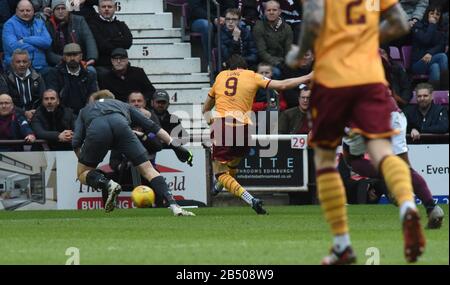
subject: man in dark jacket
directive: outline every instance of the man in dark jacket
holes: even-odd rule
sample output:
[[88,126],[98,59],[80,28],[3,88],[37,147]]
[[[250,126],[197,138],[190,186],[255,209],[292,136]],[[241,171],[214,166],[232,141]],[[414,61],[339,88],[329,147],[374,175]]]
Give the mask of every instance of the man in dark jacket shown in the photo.
[[110,0],[99,0],[99,13],[96,17],[90,18],[88,24],[95,38],[99,53],[99,57],[96,66],[97,71],[99,75],[102,73],[107,72],[111,67],[111,52],[116,48],[121,48],[128,49],[131,47],[133,38],[130,30],[125,23],[116,19],[115,15],[116,7],[114,1]]
[[419,140],[421,133],[426,133],[443,134],[449,132],[448,111],[444,106],[433,104],[433,95],[432,97],[433,87],[427,83],[419,83],[415,89],[417,100],[417,104],[408,106],[405,111],[408,123],[408,132],[410,132],[413,140]]
[[71,141],[72,141],[75,119],[72,109],[60,105],[59,95],[56,91],[49,89],[44,92],[42,99],[42,105],[37,109],[32,121],[31,125],[38,139],[43,139],[47,141],[50,150],[72,150]]
[[56,68],[52,69],[48,75],[47,80],[48,88],[54,90],[60,94],[61,102],[64,106],[71,108],[75,114],[78,114],[79,110],[84,107],[87,102],[90,95],[98,90],[98,86],[95,74],[81,66],[82,51],[80,45],[71,42],[64,47],[63,63],[59,64]]
[[227,9],[225,16],[225,27],[222,31],[221,36],[221,42],[222,62],[226,62],[233,54],[238,54],[242,56],[246,61],[249,66],[254,67],[257,63],[257,52],[256,45],[253,39],[251,32],[244,25],[240,25],[241,17],[240,13],[238,9]]
[[121,101],[126,102],[130,93],[133,91],[139,91],[143,93],[147,102],[149,103],[155,91],[154,87],[148,78],[143,68],[131,66],[129,63],[127,51],[122,48],[116,48],[111,54],[112,69],[106,73],[102,74],[99,74],[99,85],[100,89],[108,89],[114,94],[116,99]]
[[81,16],[74,15],[67,10],[65,0],[53,0],[51,5],[53,14],[46,23],[46,26],[52,38],[52,46],[47,51],[47,61],[50,66],[55,66],[62,62],[63,49],[66,44],[71,43],[78,43],[81,47],[83,51],[83,60],[86,61],[85,65],[89,66],[94,64],[98,57],[97,45],[94,37],[85,19]]
[[28,121],[31,121],[36,109],[40,104],[40,100],[43,92],[46,88],[44,80],[41,75],[31,67],[31,62],[27,50],[17,49],[13,52],[10,70],[6,76],[9,91],[8,94],[10,94],[16,107],[23,109],[25,111],[25,115]]
[[169,113],[168,108],[170,104],[170,99],[168,93],[164,90],[156,90],[156,91],[153,97],[152,104],[154,110],[159,120],[161,127],[173,137],[184,138],[188,137],[188,134],[181,124],[181,120],[175,115]]

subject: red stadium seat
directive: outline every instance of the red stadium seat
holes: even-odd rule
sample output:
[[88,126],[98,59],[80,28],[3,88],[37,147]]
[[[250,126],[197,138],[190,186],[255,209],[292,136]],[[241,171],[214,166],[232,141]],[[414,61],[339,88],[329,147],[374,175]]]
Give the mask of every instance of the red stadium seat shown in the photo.
[[189,37],[201,37],[201,34],[199,33],[194,32],[190,32],[189,19],[189,6],[187,0],[166,0],[167,5],[168,5],[181,8],[181,22],[180,20],[182,33],[183,40],[189,40]]

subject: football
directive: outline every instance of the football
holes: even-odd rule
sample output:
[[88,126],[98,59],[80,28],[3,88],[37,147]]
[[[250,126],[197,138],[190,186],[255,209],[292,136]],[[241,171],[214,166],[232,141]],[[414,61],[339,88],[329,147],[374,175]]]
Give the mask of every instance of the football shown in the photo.
[[155,202],[155,195],[154,190],[149,187],[144,185],[140,185],[136,187],[135,187],[132,192],[131,194],[131,198],[134,205],[138,208],[148,208],[153,207],[153,206]]

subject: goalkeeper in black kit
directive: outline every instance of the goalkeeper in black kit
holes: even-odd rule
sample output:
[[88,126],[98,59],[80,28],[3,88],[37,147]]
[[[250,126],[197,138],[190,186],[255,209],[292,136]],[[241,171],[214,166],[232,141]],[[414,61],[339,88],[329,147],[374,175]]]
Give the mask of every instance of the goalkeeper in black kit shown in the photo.
[[184,210],[177,204],[164,179],[153,167],[149,159],[149,155],[130,125],[141,126],[145,133],[154,133],[162,141],[172,148],[180,161],[185,162],[192,166],[193,154],[183,147],[175,145],[169,134],[152,121],[148,119],[136,108],[126,103],[114,99],[114,95],[109,90],[101,90],[91,95],[89,103],[80,112],[76,122],[72,146],[78,158],[77,175],[81,183],[97,189],[101,189],[103,194],[106,198],[105,207],[106,212],[110,212],[115,208],[118,195],[121,191],[121,186],[113,180],[107,178],[101,171],[96,168],[106,155],[109,150],[115,150],[125,155],[133,164],[142,176],[150,182],[150,186],[157,194],[162,196],[169,202],[170,208],[175,216],[196,216],[191,212]]

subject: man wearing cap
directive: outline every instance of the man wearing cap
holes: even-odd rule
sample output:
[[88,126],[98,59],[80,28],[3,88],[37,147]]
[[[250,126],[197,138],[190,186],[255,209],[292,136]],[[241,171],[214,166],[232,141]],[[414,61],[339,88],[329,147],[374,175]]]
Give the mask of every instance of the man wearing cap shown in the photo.
[[83,53],[83,60],[87,61],[84,65],[89,66],[94,64],[98,57],[97,45],[94,37],[85,19],[81,16],[73,15],[66,7],[66,0],[52,0],[51,8],[53,12],[52,16],[47,20],[46,25],[47,28],[53,41],[51,47],[48,49],[46,54],[48,62],[50,66],[55,66],[62,62],[63,49],[66,44],[71,43],[77,43],[82,47]]
[[161,127],[168,133],[173,137],[183,138],[188,137],[188,134],[181,124],[181,120],[175,115],[169,113],[168,108],[170,104],[169,94],[164,90],[156,90],[152,101],[152,105],[155,112],[160,122]]
[[310,94],[311,92],[305,84],[299,86],[300,89],[298,97],[298,106],[288,109],[281,113],[278,123],[279,127],[278,128],[279,134],[307,134],[311,129],[308,118],[308,114],[310,103]]
[[32,3],[27,0],[21,0],[18,4],[16,10],[16,14],[7,21],[4,25],[2,34],[4,54],[4,62],[6,69],[11,64],[12,54],[18,48],[27,50],[29,52],[32,63],[32,67],[40,73],[44,74],[48,71],[48,66],[45,55],[45,50],[50,47],[52,40],[46,28],[43,20],[34,17],[34,9]]
[[75,114],[78,114],[79,110],[84,107],[87,102],[90,95],[98,90],[98,86],[95,74],[81,65],[82,53],[81,47],[75,43],[66,44],[63,51],[63,62],[51,70],[46,79],[48,88],[54,90],[60,94],[61,102],[64,106],[71,108]]
[[96,65],[97,71],[99,75],[108,71],[111,67],[111,53],[116,48],[121,48],[128,49],[131,47],[133,38],[130,30],[124,22],[117,20],[115,16],[116,8],[114,0],[98,0],[98,9],[99,13],[95,17],[89,18],[88,23],[95,38],[99,53],[99,57]]
[[128,54],[126,50],[122,48],[115,48],[111,54],[111,59],[112,69],[106,73],[99,74],[99,85],[100,89],[107,89],[111,91],[119,101],[127,102],[128,96],[132,91],[141,91],[147,101],[149,103],[155,91],[154,87],[148,78],[144,70],[139,67],[131,66],[128,59]]

